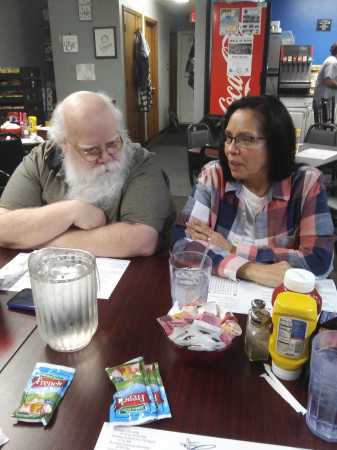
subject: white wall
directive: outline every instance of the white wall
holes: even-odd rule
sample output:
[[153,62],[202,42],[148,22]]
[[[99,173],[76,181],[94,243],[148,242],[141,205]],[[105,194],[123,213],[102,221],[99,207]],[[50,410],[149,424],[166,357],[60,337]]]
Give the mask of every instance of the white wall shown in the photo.
[[[120,0],[120,4],[132,9],[145,16],[157,21],[158,49],[158,102],[159,124],[159,130],[161,130],[168,125],[169,87],[169,36],[171,24],[174,20],[164,7],[155,0],[143,0],[139,1],[131,0]],[[123,52],[123,42],[122,29],[120,38]],[[124,59],[122,63],[124,72]]]

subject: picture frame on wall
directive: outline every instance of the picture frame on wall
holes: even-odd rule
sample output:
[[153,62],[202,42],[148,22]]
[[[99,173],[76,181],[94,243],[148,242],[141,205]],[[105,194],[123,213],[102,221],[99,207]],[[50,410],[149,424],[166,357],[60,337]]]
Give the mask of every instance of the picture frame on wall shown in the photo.
[[91,21],[92,19],[92,1],[90,0],[78,0],[79,20],[82,21]]
[[98,27],[93,29],[94,37],[95,54],[95,58],[117,58],[116,41],[116,31],[115,27]]

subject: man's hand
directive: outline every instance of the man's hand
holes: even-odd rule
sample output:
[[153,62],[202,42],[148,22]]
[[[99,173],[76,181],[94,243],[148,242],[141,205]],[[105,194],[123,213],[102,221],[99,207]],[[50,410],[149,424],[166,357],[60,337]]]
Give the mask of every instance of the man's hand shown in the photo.
[[257,283],[263,285],[271,287],[275,287],[279,285],[283,282],[285,272],[291,267],[286,261],[282,261],[277,263],[269,264],[248,263],[241,267],[238,271],[237,276],[240,278]]
[[208,242],[211,244],[221,248],[231,253],[235,253],[235,247],[219,233],[212,230],[209,226],[197,219],[193,218],[187,223],[186,230],[193,240],[200,240]]
[[102,210],[95,206],[91,204],[81,201],[75,201],[75,212],[73,224],[74,226],[83,230],[88,230],[106,225],[106,218],[105,214]]

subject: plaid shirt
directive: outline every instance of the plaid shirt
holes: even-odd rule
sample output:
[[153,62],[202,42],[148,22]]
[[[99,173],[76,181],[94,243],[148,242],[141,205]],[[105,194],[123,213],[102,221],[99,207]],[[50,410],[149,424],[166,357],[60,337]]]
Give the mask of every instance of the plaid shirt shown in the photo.
[[[286,260],[292,267],[304,268],[311,271],[320,278],[326,277],[332,271],[334,238],[334,230],[320,171],[309,166],[298,166],[290,176],[280,182],[273,183],[267,195],[267,201],[260,211],[256,211],[254,226],[255,235],[253,241],[243,235],[245,216],[245,204],[239,195],[243,185],[238,181],[231,182],[224,179],[223,172],[217,160],[204,166],[195,187],[184,208],[178,215],[173,234],[174,241],[188,237],[185,232],[185,224],[192,218],[197,218],[221,234],[237,248],[234,255],[215,246],[211,246],[209,253],[213,261],[213,272],[217,275],[235,280],[238,269],[249,261],[268,264]],[[206,242],[190,242],[189,246],[202,251]]]

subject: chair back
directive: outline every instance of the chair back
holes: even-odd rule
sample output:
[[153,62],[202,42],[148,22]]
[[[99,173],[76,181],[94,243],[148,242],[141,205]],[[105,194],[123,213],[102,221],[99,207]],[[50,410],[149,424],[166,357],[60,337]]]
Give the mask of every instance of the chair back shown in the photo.
[[321,145],[333,146],[337,146],[337,129],[336,125],[332,124],[326,124],[318,123],[309,127],[308,131],[304,139],[304,143],[309,143]]
[[188,149],[197,148],[202,148],[210,143],[210,132],[209,127],[205,122],[201,122],[197,124],[191,124],[187,129],[187,143]]
[[330,98],[322,98],[318,104],[314,98],[313,104],[314,118],[314,122],[318,124],[323,124],[330,123],[334,124],[335,120],[335,98],[334,96]]
[[24,155],[24,149],[20,137],[12,133],[0,133],[0,170],[1,170],[10,176],[23,159]]

